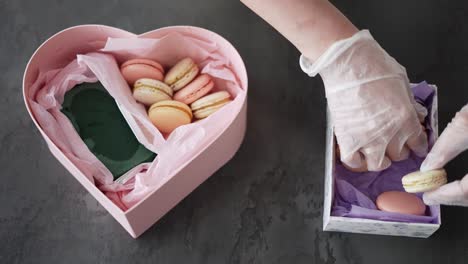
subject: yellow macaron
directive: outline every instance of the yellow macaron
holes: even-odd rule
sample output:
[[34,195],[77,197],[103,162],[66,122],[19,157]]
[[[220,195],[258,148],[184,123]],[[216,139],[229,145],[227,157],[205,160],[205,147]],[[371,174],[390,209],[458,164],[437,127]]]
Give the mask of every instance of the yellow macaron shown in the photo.
[[171,100],[172,98],[173,92],[171,88],[163,82],[155,79],[142,78],[137,80],[134,85],[133,92],[133,97],[139,102],[148,106],[149,106],[160,101],[167,100]]
[[179,90],[185,86],[193,80],[199,73],[199,69],[196,63],[192,59],[187,57],[181,60],[168,71],[163,81],[172,88],[174,92]]
[[402,183],[404,188],[406,192],[411,193],[417,193],[430,191],[435,189],[447,183],[447,175],[445,169],[440,169],[436,170],[433,170],[425,172],[418,171],[408,174],[402,178]]
[[191,104],[191,108],[193,112],[194,117],[198,119],[202,119],[207,117],[215,112],[231,101],[229,92],[224,91],[214,93],[210,94],[199,99]]

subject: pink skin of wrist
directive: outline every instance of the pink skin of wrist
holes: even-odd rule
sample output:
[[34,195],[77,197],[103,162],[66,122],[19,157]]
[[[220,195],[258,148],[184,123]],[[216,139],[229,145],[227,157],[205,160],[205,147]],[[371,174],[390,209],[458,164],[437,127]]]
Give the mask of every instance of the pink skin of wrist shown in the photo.
[[305,56],[312,61],[315,61],[330,45],[339,40],[348,38],[355,34],[358,30],[340,11],[329,2],[325,0],[240,0],[246,5],[271,25],[285,37]]

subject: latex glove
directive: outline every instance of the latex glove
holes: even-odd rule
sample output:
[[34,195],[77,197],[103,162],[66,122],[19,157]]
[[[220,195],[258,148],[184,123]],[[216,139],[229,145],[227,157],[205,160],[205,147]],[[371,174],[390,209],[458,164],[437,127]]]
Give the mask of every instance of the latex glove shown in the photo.
[[408,158],[411,149],[417,156],[426,156],[428,147],[427,137],[420,124],[416,108],[417,104],[412,95],[405,68],[383,50],[367,30],[362,30],[351,37],[334,43],[313,63],[302,55],[300,60],[301,68],[310,76],[314,76],[319,73],[323,80],[331,118],[341,155],[341,161],[352,168],[359,168],[366,165],[369,171],[377,171],[385,169],[391,165],[391,160],[396,161]]
[[[421,171],[425,171],[442,168],[447,163],[462,152],[468,148],[468,105],[466,105],[456,115],[443,132],[421,166]],[[423,196],[424,202],[429,205],[440,204],[453,205],[468,206],[468,174],[460,181],[455,181],[447,184],[433,191],[425,193]]]

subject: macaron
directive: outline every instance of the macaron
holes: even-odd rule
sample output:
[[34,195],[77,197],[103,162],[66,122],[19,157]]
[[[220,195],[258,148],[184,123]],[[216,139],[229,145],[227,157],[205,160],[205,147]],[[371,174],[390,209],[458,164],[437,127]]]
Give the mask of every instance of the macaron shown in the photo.
[[163,81],[170,86],[174,91],[177,91],[185,86],[193,80],[197,76],[199,69],[196,63],[192,59],[187,57],[181,60],[168,71]]
[[184,125],[191,123],[192,117],[192,112],[189,106],[181,102],[173,100],[166,100],[155,103],[151,106],[148,112],[149,118],[154,125],[163,133],[167,133],[168,134],[178,127]]
[[214,93],[210,94],[199,99],[191,104],[191,108],[193,112],[195,118],[202,119],[207,117],[215,112],[228,103],[232,101],[228,92],[224,91]]
[[164,78],[164,69],[162,65],[155,61],[147,59],[133,59],[127,61],[121,65],[121,72],[124,78],[130,85],[134,85],[137,80],[143,78],[147,78],[154,79],[162,81]]
[[418,171],[408,174],[402,178],[402,183],[404,188],[406,192],[411,193],[417,193],[430,191],[435,189],[447,183],[447,175],[445,169],[436,169],[438,170],[433,170],[425,172]]
[[207,94],[214,87],[214,83],[210,75],[206,74],[202,74],[197,77],[190,83],[186,86],[177,92],[174,96],[174,100],[182,102],[186,104],[190,104],[195,101]]
[[160,101],[167,100],[171,100],[172,98],[173,92],[171,88],[163,82],[158,80],[143,78],[144,79],[139,79],[135,82],[133,90],[133,97],[139,102],[145,105],[149,106]]
[[376,204],[378,209],[383,211],[404,214],[421,215],[419,216],[425,215],[426,207],[422,200],[414,194],[398,191],[388,191],[381,194],[377,197]]

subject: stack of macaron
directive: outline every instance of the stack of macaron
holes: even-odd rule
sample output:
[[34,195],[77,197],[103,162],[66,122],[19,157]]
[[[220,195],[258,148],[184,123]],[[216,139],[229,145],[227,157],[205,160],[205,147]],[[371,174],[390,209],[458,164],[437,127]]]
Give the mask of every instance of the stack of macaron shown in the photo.
[[229,93],[225,91],[221,91],[210,94],[214,86],[214,82],[211,76],[207,74],[201,74],[198,65],[190,58],[184,58],[177,63],[166,73],[164,67],[159,63],[153,60],[147,59],[134,59],[127,61],[121,65],[121,72],[124,78],[133,88],[133,96],[136,101],[148,107],[148,114],[151,121],[162,133],[170,134],[176,127],[191,123],[193,118],[198,119],[202,119],[207,117],[212,114],[231,101],[231,97]]

